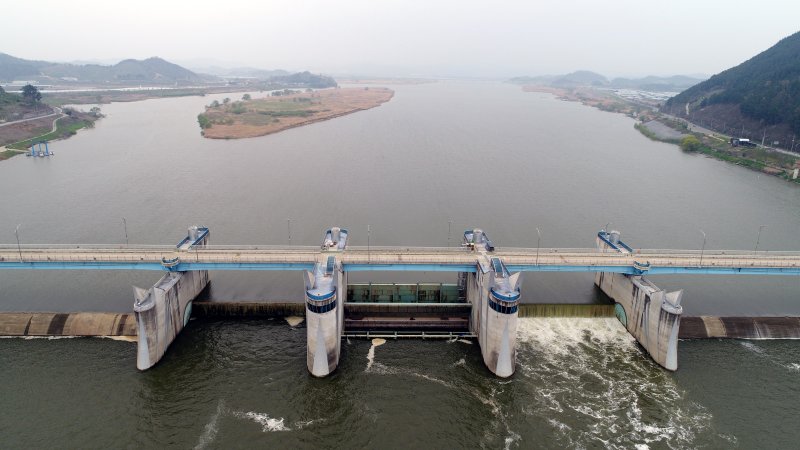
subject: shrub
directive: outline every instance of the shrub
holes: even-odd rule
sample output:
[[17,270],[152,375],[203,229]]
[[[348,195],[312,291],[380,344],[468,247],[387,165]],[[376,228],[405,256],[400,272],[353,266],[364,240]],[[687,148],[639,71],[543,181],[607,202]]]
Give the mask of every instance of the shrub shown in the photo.
[[690,135],[683,138],[680,143],[680,148],[685,151],[690,152],[696,152],[701,150],[702,144],[695,136]]

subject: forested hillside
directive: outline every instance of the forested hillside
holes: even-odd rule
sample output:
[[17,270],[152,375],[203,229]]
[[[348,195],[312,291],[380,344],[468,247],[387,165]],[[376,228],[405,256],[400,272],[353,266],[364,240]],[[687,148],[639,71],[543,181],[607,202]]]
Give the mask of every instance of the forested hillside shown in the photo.
[[709,79],[690,88],[666,102],[663,109],[667,112],[692,119],[696,123],[701,120],[717,129],[725,128],[729,134],[744,134],[760,140],[766,136],[766,142],[790,142],[794,134],[800,134],[800,32],[780,41],[774,46],[743,63],[713,76]]

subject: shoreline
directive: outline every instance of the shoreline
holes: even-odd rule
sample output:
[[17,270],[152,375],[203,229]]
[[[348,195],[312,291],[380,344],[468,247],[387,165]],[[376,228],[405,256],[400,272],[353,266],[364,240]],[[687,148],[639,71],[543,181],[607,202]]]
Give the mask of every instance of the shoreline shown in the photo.
[[[792,179],[794,167],[800,169],[800,154],[790,155],[761,147],[749,149],[736,150],[728,144],[729,137],[695,130],[698,126],[687,121],[671,119],[656,109],[656,105],[646,107],[609,93],[599,92],[590,87],[570,89],[546,86],[525,85],[521,87],[524,92],[535,92],[551,94],[559,100],[576,102],[608,112],[621,113],[637,120],[633,127],[647,138],[656,141],[675,145],[684,152],[702,154],[712,159],[737,165],[761,173],[779,178],[800,185],[800,177]],[[681,138],[663,137],[657,132],[647,127],[647,123],[656,121],[682,135]],[[694,152],[682,149],[682,139],[690,135],[700,141],[699,147]],[[616,105],[624,104],[626,107],[610,107]],[[748,151],[752,154],[758,157],[748,157]]]
[[228,137],[208,136],[204,133],[203,137],[210,139],[219,139],[223,140],[236,139],[247,139],[261,137],[287,130],[325,121],[333,119],[354,113],[367,110],[373,108],[362,108],[336,114],[329,116],[311,119],[307,121],[300,122],[295,124],[287,125],[284,127],[273,130],[266,131],[262,134],[244,136],[234,138]]

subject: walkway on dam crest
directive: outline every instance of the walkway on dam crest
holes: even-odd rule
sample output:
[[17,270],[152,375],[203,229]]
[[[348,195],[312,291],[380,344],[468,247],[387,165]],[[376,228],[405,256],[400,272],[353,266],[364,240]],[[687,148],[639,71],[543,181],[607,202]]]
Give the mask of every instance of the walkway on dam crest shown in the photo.
[[[33,269],[56,270],[63,269],[96,270],[100,269],[185,271],[198,270],[311,270],[322,251],[317,247],[207,246],[178,251],[174,246],[23,246],[2,245],[0,249],[0,269]],[[498,248],[488,254],[502,259],[510,271],[609,272],[632,274],[670,274],[685,273],[708,274],[753,274],[800,275],[800,252],[790,252],[719,250],[714,251],[639,249],[629,253],[612,252],[595,249],[546,248]],[[345,251],[328,253],[337,255],[345,271],[429,271],[474,272],[482,257],[480,252],[461,247],[442,248],[430,247],[348,247]]]

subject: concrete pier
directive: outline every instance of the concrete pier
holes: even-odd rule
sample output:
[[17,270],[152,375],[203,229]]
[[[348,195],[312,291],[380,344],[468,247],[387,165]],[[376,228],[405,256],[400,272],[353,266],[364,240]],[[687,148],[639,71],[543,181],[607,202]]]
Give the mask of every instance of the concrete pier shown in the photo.
[[[677,350],[682,309],[680,304],[683,290],[668,293],[657,287],[643,276],[604,272],[596,272],[595,283],[599,288],[616,302],[615,311],[617,316],[632,336],[638,341],[657,363],[669,370],[677,370],[678,366]],[[597,238],[597,248],[603,252],[612,252],[629,254],[633,251],[619,239],[619,233],[614,231],[610,232],[600,231]],[[647,269],[647,264],[642,262],[639,266],[644,273]]]
[[471,332],[477,336],[484,362],[490,371],[500,377],[508,377],[514,374],[516,359],[516,340],[520,295],[521,273],[510,274],[500,258],[487,256],[486,252],[493,251],[492,244],[481,230],[475,230],[465,233],[464,243],[483,255],[478,260],[478,267],[475,273],[462,273],[460,277],[467,300],[472,306],[469,326]]
[[326,232],[322,246],[322,252],[316,264],[313,272],[309,271],[304,272],[306,299],[307,353],[307,366],[310,373],[317,377],[324,377],[333,372],[338,365],[341,351],[341,339],[344,329],[344,305],[347,295],[347,285],[346,276],[336,254],[346,249],[347,231],[334,227]]
[[[208,283],[208,270],[183,272],[167,272],[152,288],[145,290],[134,286],[134,311],[138,336],[137,369],[144,370],[150,368],[160,360],[169,346],[188,322],[191,316],[192,302]],[[189,229],[189,235],[175,247],[182,252],[207,245],[209,238],[208,229],[194,226]],[[173,260],[164,260],[165,268],[177,261],[180,257]]]

